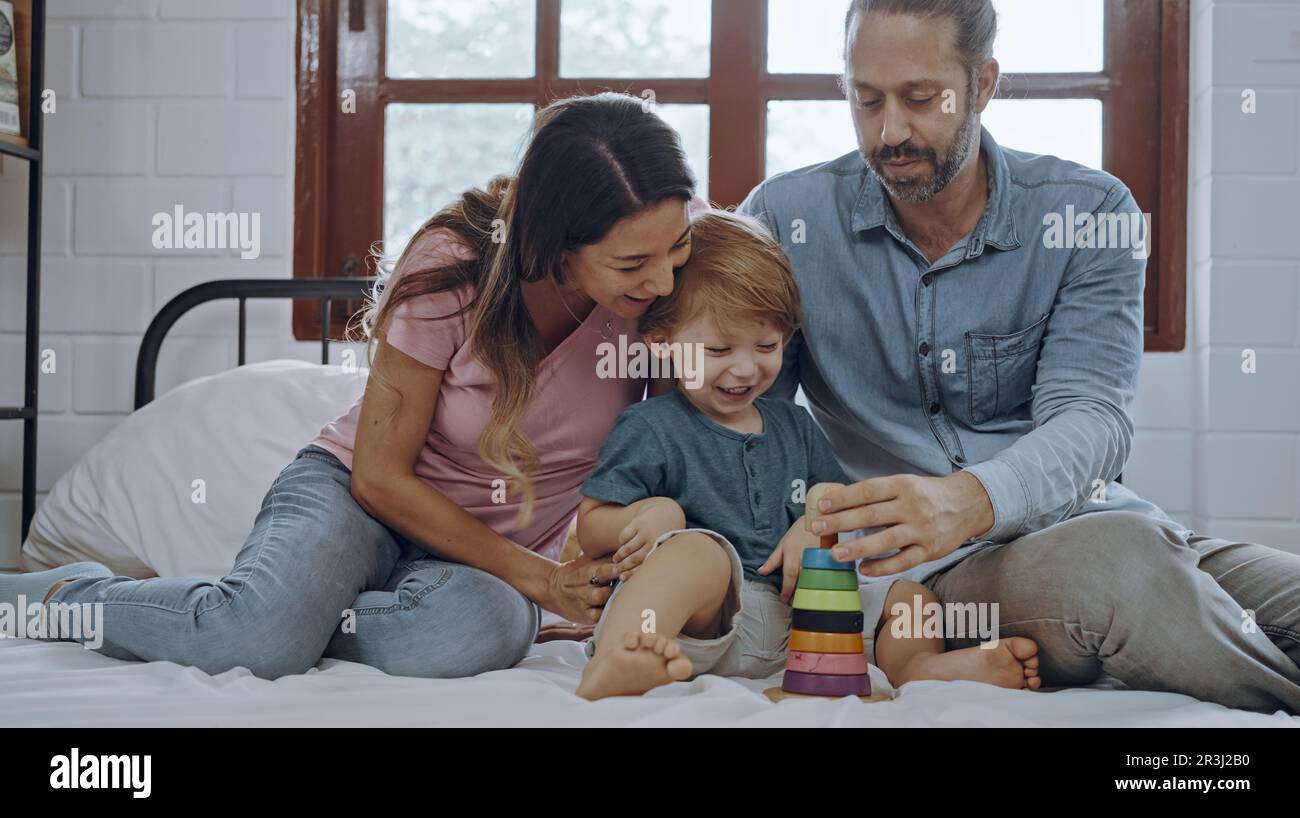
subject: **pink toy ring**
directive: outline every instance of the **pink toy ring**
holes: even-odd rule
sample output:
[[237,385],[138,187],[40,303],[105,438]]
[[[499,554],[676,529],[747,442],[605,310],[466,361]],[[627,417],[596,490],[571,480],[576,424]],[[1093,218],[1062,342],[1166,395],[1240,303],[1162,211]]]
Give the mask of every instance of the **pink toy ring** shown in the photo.
[[868,664],[865,654],[833,654],[799,651],[788,651],[786,670],[802,673],[811,673],[823,675],[860,675],[868,673]]

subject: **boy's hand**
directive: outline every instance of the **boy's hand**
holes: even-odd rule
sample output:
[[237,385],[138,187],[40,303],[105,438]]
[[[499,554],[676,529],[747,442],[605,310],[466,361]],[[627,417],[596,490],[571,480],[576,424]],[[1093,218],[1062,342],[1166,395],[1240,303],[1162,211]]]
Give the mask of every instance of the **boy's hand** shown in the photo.
[[820,537],[806,531],[805,519],[802,515],[789,529],[765,563],[757,569],[757,573],[765,576],[772,573],[777,567],[783,567],[783,581],[781,595],[783,601],[789,602],[795,592],[801,567],[803,550],[810,547],[820,547]]
[[613,558],[614,564],[619,571],[619,581],[626,581],[644,560],[654,544],[663,533],[685,527],[684,513],[678,503],[670,498],[656,497],[640,501],[637,513],[619,535],[621,546],[615,553]]

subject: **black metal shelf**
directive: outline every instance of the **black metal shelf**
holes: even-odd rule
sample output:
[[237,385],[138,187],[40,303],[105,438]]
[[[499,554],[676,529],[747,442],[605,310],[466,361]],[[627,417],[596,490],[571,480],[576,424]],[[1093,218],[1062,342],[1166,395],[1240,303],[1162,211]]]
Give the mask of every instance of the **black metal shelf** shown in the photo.
[[0,138],[0,155],[6,155],[34,162],[39,162],[40,158],[40,151],[29,147],[25,147]]
[[0,154],[29,161],[26,267],[25,385],[23,407],[0,407],[0,420],[21,420],[24,426],[23,445],[21,512],[22,516],[21,539],[26,540],[35,508],[37,444],[39,358],[39,327],[42,183],[42,113],[40,106],[44,83],[46,1],[31,0],[31,52],[29,62],[28,131],[26,147],[0,139]]

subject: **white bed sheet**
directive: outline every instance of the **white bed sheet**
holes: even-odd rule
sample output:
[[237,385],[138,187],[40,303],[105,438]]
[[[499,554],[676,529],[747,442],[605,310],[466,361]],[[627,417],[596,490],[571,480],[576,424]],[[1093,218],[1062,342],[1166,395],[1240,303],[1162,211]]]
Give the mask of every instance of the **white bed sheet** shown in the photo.
[[[1300,726],[1300,717],[1239,711],[1176,694],[1085,688],[1046,692],[1011,691],[972,682],[918,682],[904,686],[890,702],[861,703],[854,699],[786,701],[776,706],[761,695],[765,688],[779,684],[779,676],[761,681],[705,676],[654,690],[644,697],[624,697],[589,703],[573,695],[585,660],[579,642],[561,641],[537,645],[518,667],[461,680],[431,680],[393,677],[364,665],[325,659],[309,673],[267,682],[240,668],[215,676],[169,662],[140,663],[114,660],[74,644],[0,639],[0,727],[155,726],[885,726],[1151,726],[1155,727]],[[873,667],[873,685],[880,689],[888,684]]]

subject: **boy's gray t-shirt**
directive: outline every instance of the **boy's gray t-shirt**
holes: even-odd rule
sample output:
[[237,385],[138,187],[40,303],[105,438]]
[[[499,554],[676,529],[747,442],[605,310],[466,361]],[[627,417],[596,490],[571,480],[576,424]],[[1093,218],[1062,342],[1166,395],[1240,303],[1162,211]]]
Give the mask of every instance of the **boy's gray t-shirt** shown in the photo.
[[625,506],[651,496],[672,497],[684,511],[687,527],[710,529],[728,538],[740,556],[746,578],[781,585],[781,571],[765,578],[756,573],[804,510],[803,497],[807,489],[820,482],[851,482],[831,452],[829,444],[807,410],[791,402],[760,397],[754,401],[764,421],[762,434],[745,434],[723,427],[699,411],[678,390],[637,403],[623,411],[601,449],[596,468],[583,484],[583,495]]

